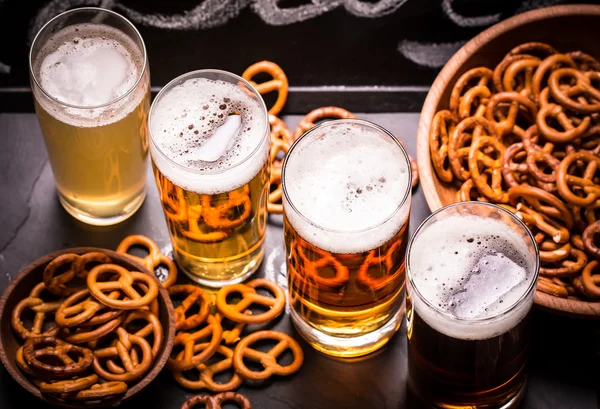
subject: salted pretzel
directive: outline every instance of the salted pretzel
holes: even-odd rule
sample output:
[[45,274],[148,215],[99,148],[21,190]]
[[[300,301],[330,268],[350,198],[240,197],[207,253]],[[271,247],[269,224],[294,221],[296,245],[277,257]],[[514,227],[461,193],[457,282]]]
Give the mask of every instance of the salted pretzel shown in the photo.
[[[203,290],[198,287],[191,285],[175,285],[168,289],[170,297],[182,294],[187,294],[187,297],[182,301],[180,305],[175,308],[176,328],[178,330],[185,330],[197,327],[205,321],[209,313],[209,305],[210,303]],[[198,305],[199,309],[197,313],[187,316],[186,313],[194,304]]]
[[[282,69],[275,63],[268,61],[261,61],[250,66],[242,73],[242,78],[251,83],[261,95],[274,91],[278,91],[278,96],[274,105],[269,109],[268,113],[274,115],[278,115],[283,108],[287,99],[288,91],[288,82],[287,77]],[[262,73],[269,74],[273,79],[263,83],[258,84],[251,79]]]
[[[565,143],[570,142],[578,138],[582,137],[589,128],[591,124],[590,118],[586,117],[578,124],[574,123],[572,119],[567,116],[564,109],[561,105],[550,103],[541,107],[536,121],[539,130],[549,141],[557,143]],[[549,118],[555,120],[562,126],[564,130],[558,130],[552,127],[548,122]]]
[[357,118],[354,114],[342,108],[333,106],[328,106],[315,109],[304,116],[295,129],[293,135],[293,140],[295,141],[304,133],[314,127],[319,120],[326,119],[340,119]]
[[[227,371],[233,367],[233,351],[220,344],[215,353],[223,357],[224,359],[209,365],[202,363],[195,368],[199,373],[198,380],[189,379],[184,372],[175,370],[172,371],[175,380],[182,386],[187,389],[196,390],[206,389],[212,392],[221,392],[232,391],[238,388],[242,383],[242,378],[235,372],[230,380],[224,383],[219,383],[213,378],[218,374]],[[209,347],[209,343],[203,343],[194,345],[194,355]],[[183,357],[184,351],[181,351],[177,357],[180,361]]]
[[[486,118],[494,124],[498,136],[501,137],[512,133],[517,122],[517,117],[522,109],[529,118],[536,118],[538,110],[535,104],[527,97],[516,92],[510,92],[506,91],[495,94],[489,100],[486,110]],[[504,104],[508,104],[508,111],[505,117],[498,121],[498,109]]]
[[[93,353],[88,349],[73,345],[51,336],[40,336],[28,338],[23,347],[23,357],[28,366],[33,373],[42,378],[61,379],[77,376],[85,372],[92,365],[93,359]],[[62,365],[45,363],[48,358],[53,358],[54,361],[62,363]],[[73,360],[76,355],[77,361]]]
[[[90,293],[100,302],[112,308],[119,309],[134,309],[146,306],[153,302],[158,297],[158,285],[155,278],[143,273],[129,271],[122,267],[114,264],[102,264],[93,268],[89,273],[87,279],[87,283]],[[114,291],[121,291],[127,299],[114,299],[109,297],[106,293],[111,293]],[[147,291],[142,295],[134,288],[134,284],[141,284],[147,285]],[[97,279],[110,274],[111,281],[100,281]],[[116,276],[118,280],[111,280]]]
[[[219,320],[209,314],[204,327],[193,333],[189,333],[181,331],[176,334],[174,341],[174,346],[181,346],[185,349],[182,358],[175,354],[175,357],[171,356],[168,361],[168,366],[171,370],[184,371],[189,370],[196,367],[207,360],[214,354],[218,347],[222,338],[222,328]],[[198,353],[194,353],[194,347],[199,341],[210,337],[209,345],[205,349]]]
[[[275,283],[269,280],[259,278],[251,281],[245,284],[235,284],[221,288],[217,294],[215,302],[218,310],[223,316],[228,318],[232,321],[249,324],[255,324],[267,322],[279,316],[285,307],[285,293],[283,289]],[[270,308],[265,312],[253,314],[245,314],[245,312],[252,304],[257,304]],[[238,293],[242,295],[242,299],[237,304],[228,304],[227,299],[228,295]],[[265,296],[260,294],[255,290],[258,288],[265,288],[274,294],[275,297]]]
[[[504,203],[508,202],[508,193],[502,189],[502,159],[506,148],[496,138],[489,136],[481,136],[475,140],[471,146],[468,158],[469,170],[470,175],[478,189],[483,195],[492,200],[500,203]],[[481,176],[480,168],[480,164],[491,169],[491,181],[489,182]],[[496,152],[498,157],[495,159],[484,152],[484,148],[492,148]]]
[[[29,338],[42,335],[47,336],[57,336],[59,329],[55,324],[44,332],[44,325],[47,321],[46,317],[57,310],[60,306],[62,300],[53,302],[45,302],[41,297],[42,292],[47,289],[43,283],[39,283],[32,291],[28,297],[20,301],[15,307],[12,312],[11,319],[11,323],[14,330],[20,338],[25,340]],[[32,310],[35,314],[31,329],[26,328],[22,320],[22,315],[27,310]]]
[[[129,256],[142,264],[151,271],[154,272],[161,265],[167,266],[168,272],[168,276],[162,283],[165,288],[168,288],[176,282],[178,271],[175,262],[170,258],[161,253],[156,243],[146,236],[140,235],[131,235],[122,240],[116,250],[119,253],[127,254]],[[129,250],[135,246],[141,246],[148,250],[148,254],[146,257],[142,258],[129,254]]]
[[488,136],[495,136],[497,131],[494,124],[483,117],[468,117],[459,122],[452,131],[449,142],[448,155],[449,162],[452,172],[457,179],[463,181],[471,177],[468,168],[468,161],[466,168],[464,165],[468,158],[471,148],[470,143],[484,132]]
[[508,64],[502,78],[502,87],[504,92],[518,92],[522,95],[528,97],[535,93],[534,86],[534,72],[539,71],[540,60],[536,58],[522,58],[520,59],[511,60]]
[[192,409],[202,404],[205,409],[221,409],[224,402],[232,402],[239,406],[242,409],[252,409],[251,403],[246,396],[236,392],[223,392],[213,396],[207,395],[198,395],[190,397],[182,404],[181,409]]
[[532,82],[533,100],[538,101],[539,96],[544,87],[545,87],[548,75],[553,71],[563,66],[574,68],[576,67],[575,63],[572,58],[565,54],[553,54],[550,55],[540,62],[533,76]]
[[[274,375],[285,376],[290,375],[298,371],[302,364],[304,356],[300,345],[290,336],[280,332],[265,330],[256,332],[243,338],[238,344],[235,349],[233,357],[233,364],[237,373],[241,375],[244,379],[255,380],[253,381],[265,380]],[[252,348],[251,345],[262,340],[274,340],[279,342],[274,347],[267,352],[262,352]],[[291,364],[284,366],[277,363],[277,358],[289,348],[293,354],[294,358]],[[261,371],[254,371],[248,368],[244,362],[244,358],[250,359],[261,363],[264,369]]]

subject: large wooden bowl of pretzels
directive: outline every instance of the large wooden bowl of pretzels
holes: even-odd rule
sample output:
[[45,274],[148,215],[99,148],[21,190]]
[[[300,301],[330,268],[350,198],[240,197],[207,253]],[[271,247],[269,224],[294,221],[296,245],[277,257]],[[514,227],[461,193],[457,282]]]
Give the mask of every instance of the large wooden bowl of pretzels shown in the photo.
[[425,197],[432,211],[454,202],[473,200],[494,202],[510,210],[523,220],[534,233],[540,251],[541,267],[535,301],[539,307],[570,315],[589,318],[600,317],[600,46],[592,35],[600,32],[600,5],[568,5],[535,10],[508,19],[486,30],[467,43],[449,60],[434,82],[424,104],[418,129],[417,158]]
[[154,275],[144,265],[129,255],[98,248],[72,248],[46,255],[25,267],[9,284],[0,301],[0,358],[12,377],[22,386],[38,398],[52,405],[69,408],[85,408],[114,406],[138,393],[154,379],[165,365],[172,349],[175,332],[174,310],[169,295]]

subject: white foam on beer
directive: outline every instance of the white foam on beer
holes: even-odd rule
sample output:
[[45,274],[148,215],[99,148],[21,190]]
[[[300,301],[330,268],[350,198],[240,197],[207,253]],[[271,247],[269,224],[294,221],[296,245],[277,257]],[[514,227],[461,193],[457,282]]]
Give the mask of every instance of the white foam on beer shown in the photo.
[[[135,84],[138,79],[143,61],[142,52],[128,36],[120,30],[101,24],[80,24],[64,28],[49,39],[42,49],[34,64],[36,75],[42,88],[57,101],[80,107],[93,107],[111,103],[126,94]],[[62,108],[57,104],[42,98],[37,99],[51,115],[64,122],[77,126],[99,126],[118,121],[134,110],[144,95],[143,91],[110,106],[91,109]]]
[[302,237],[319,248],[336,253],[352,253],[368,251],[383,244],[394,236],[406,221],[410,204],[410,196],[399,211],[409,185],[409,164],[397,143],[379,131],[361,124],[352,124],[332,122],[305,137],[295,146],[286,163],[284,181],[289,199],[304,218],[294,211],[285,200],[284,204],[285,214],[289,222]]
[[268,159],[269,139],[266,135],[267,129],[267,120],[263,107],[257,98],[246,93],[248,91],[232,83],[204,78],[191,78],[168,90],[155,102],[151,112],[150,129],[152,142],[151,149],[154,162],[163,175],[180,187],[202,194],[214,194],[231,191],[249,182],[261,169]]
[[485,339],[505,332],[517,325],[529,310],[532,300],[519,305],[504,317],[486,322],[474,322],[469,320],[496,316],[513,307],[530,286],[536,261],[529,255],[525,241],[520,235],[504,223],[496,219],[457,215],[436,221],[421,232],[412,244],[409,262],[411,277],[420,294],[439,311],[445,312],[465,321],[451,320],[432,309],[416,297],[412,297],[417,314],[433,328],[451,337],[463,339]]

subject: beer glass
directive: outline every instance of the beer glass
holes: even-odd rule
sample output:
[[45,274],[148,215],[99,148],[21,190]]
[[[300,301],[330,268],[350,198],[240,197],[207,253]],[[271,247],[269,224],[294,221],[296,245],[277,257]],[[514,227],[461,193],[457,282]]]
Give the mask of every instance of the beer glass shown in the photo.
[[145,45],[138,31],[127,19],[111,11],[97,8],[82,8],[68,11],[53,18],[39,31],[32,44],[30,52],[30,76],[35,108],[44,139],[60,202],[71,215],[86,223],[96,225],[111,225],[127,219],[142,205],[146,194],[148,136],[147,119],[150,103],[150,80]]
[[522,222],[510,212],[496,205],[479,202],[464,202],[445,207],[432,214],[418,229],[408,246],[407,257],[407,318],[409,386],[425,400],[437,407],[448,408],[510,408],[518,404],[524,393],[526,378],[525,366],[528,356],[530,329],[530,316],[539,268],[538,250],[532,234]]
[[237,75],[217,70],[201,70],[185,74],[175,79],[163,88],[154,101],[150,113],[150,149],[155,177],[178,265],[191,279],[206,286],[217,287],[242,281],[253,273],[259,266],[264,254],[263,246],[267,218],[266,207],[268,194],[270,134],[266,107],[260,95],[249,83]]
[[343,357],[361,356],[374,351],[386,343],[400,326],[404,307],[405,262],[404,256],[407,239],[411,196],[411,175],[409,159],[403,147],[395,137],[379,126],[362,120],[345,119],[326,122],[307,131],[290,149],[282,169],[284,225],[291,318],[300,334],[315,348],[327,354]]

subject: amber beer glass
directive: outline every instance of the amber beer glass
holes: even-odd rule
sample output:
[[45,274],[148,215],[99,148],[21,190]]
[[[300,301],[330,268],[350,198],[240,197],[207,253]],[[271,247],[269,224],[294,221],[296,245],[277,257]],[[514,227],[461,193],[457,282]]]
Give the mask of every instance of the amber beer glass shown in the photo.
[[400,326],[404,303],[405,264],[404,255],[407,240],[410,204],[411,171],[407,154],[397,139],[381,127],[362,120],[336,120],[323,123],[305,133],[291,148],[284,163],[282,177],[284,193],[284,228],[291,317],[300,334],[315,348],[327,354],[344,357],[360,356],[376,350],[387,342]]
[[150,114],[150,147],[154,172],[177,263],[190,278],[204,285],[215,287],[242,281],[254,272],[259,266],[264,254],[263,247],[266,225],[266,206],[268,193],[270,137],[266,107],[260,95],[250,84],[237,75],[217,70],[201,70],[181,75],[163,88],[153,103]]
[[146,194],[148,138],[147,120],[150,103],[150,82],[145,46],[139,33],[129,21],[114,12],[96,8],[84,8],[68,11],[53,18],[42,28],[33,41],[30,52],[30,75],[36,112],[44,138],[60,201],[65,209],[78,220],[95,225],[108,225],[117,223],[129,217],[141,206]]
[[433,406],[444,408],[508,408],[517,406],[524,393],[530,331],[530,318],[539,266],[538,250],[534,238],[524,224],[510,212],[496,205],[477,202],[466,202],[448,206],[431,215],[417,230],[407,250],[407,323],[409,366],[409,386]]

